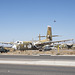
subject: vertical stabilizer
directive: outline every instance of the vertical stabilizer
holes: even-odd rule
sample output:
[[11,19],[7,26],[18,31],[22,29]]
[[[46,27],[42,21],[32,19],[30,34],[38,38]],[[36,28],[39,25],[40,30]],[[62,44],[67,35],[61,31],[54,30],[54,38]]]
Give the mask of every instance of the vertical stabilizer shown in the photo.
[[50,26],[48,26],[47,31],[47,35],[46,39],[50,41],[52,41],[52,31]]

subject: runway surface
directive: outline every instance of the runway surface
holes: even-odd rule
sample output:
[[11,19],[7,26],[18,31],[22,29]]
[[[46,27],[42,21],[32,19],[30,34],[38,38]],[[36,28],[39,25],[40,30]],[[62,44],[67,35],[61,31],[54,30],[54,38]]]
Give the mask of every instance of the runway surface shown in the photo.
[[[6,64],[1,63],[0,66],[0,75],[75,75],[75,67],[73,66],[61,66],[62,64],[59,66],[60,65],[55,66],[57,65],[54,66],[54,65],[51,66],[49,65],[39,65],[39,62],[41,64],[41,62],[44,64],[46,62],[48,63],[46,64],[50,63],[49,64],[51,63],[52,64],[51,61],[54,61],[54,64],[57,63],[57,60],[59,64],[59,62],[63,63],[61,61],[65,62],[66,61],[74,61],[75,63],[75,56],[52,56],[48,55],[44,56],[46,55],[38,56],[32,56],[18,55],[0,55],[0,61],[3,60],[5,61],[3,62],[8,61],[12,61],[10,62],[14,61],[12,62],[17,61],[24,63],[23,62],[25,63],[23,64],[19,64],[15,63],[17,64],[13,64],[5,63]],[[34,65],[34,63],[37,63],[38,65]],[[64,63],[67,64],[71,64],[69,63]],[[31,64],[27,64],[27,62],[29,63]],[[34,62],[33,63],[33,64],[30,63]],[[43,60],[44,62],[42,62]],[[50,61],[48,62],[46,61]]]
[[75,56],[53,56],[47,55],[35,56],[31,56],[19,55],[0,55],[0,60],[22,60],[20,61],[28,60],[26,61],[31,60],[29,61],[34,60],[61,60],[59,61],[64,60],[62,61],[66,60],[67,62],[68,60],[72,61],[70,60],[75,61]]
[[9,65],[5,64],[0,64],[0,75],[75,75],[75,67],[64,67],[50,66],[41,66],[27,65],[11,65],[7,64]]

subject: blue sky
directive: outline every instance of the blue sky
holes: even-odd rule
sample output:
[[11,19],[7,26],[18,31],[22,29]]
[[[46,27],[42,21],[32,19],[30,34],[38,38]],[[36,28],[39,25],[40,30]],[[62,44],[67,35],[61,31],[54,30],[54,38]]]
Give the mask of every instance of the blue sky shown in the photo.
[[[42,35],[46,35],[47,31],[47,27],[49,24],[52,28],[52,33],[55,34],[62,35],[62,37],[54,38],[52,39],[57,40],[69,39],[71,38],[75,39],[75,0],[0,0],[0,41],[9,42],[14,40],[14,41],[18,40],[27,41],[31,40],[32,38],[37,39],[38,39],[39,32]],[[56,20],[56,22],[53,21]]]

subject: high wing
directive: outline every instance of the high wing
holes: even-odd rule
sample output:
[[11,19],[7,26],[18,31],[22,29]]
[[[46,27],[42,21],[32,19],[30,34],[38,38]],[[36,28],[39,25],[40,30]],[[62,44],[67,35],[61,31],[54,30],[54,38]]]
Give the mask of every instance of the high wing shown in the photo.
[[55,43],[64,42],[69,41],[73,41],[75,39],[69,39],[67,40],[63,40],[57,41],[53,41],[41,42],[36,43],[36,45],[43,45]]
[[64,42],[69,41],[73,41],[75,39],[68,39],[66,40],[55,41],[51,41],[51,43],[55,43]]
[[12,42],[0,42],[2,44],[8,44],[12,45],[14,43]]

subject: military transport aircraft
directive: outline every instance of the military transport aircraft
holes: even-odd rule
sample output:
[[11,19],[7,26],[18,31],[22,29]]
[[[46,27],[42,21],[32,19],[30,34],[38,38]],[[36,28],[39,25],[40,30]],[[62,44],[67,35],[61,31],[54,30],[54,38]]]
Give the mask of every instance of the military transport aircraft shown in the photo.
[[[38,37],[40,38],[39,39],[38,41],[23,41],[9,42],[0,42],[0,43],[5,44],[11,44],[12,46],[12,48],[19,50],[37,50],[35,49],[41,50],[42,48],[47,46],[48,48],[48,44],[50,46],[52,44],[62,42],[68,41],[72,41],[73,39],[64,40],[56,41],[52,41],[52,37],[58,37],[60,35],[52,35],[52,33],[51,26],[48,26],[47,31],[47,35],[45,36],[40,36],[40,33]],[[41,41],[41,37],[46,37],[46,39],[42,40]]]

